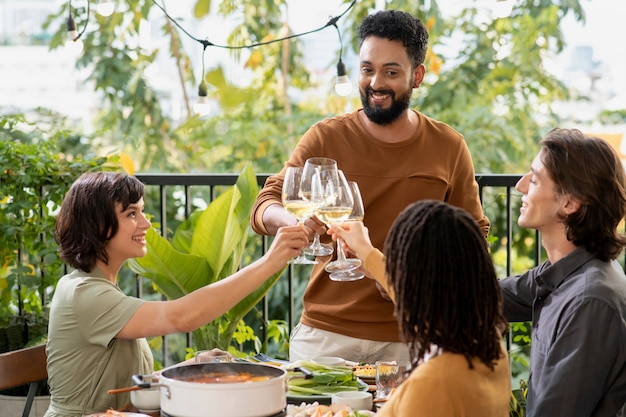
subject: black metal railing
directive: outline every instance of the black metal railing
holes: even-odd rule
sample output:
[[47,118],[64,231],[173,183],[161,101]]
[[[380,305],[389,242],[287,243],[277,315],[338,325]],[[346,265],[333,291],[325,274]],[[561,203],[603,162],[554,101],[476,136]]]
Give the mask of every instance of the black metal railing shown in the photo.
[[[214,199],[221,187],[230,186],[236,183],[238,175],[230,174],[149,174],[135,174],[140,180],[146,184],[146,191],[157,189],[159,198],[159,207],[151,207],[149,211],[160,218],[156,219],[160,224],[161,232],[166,238],[169,225],[173,222],[171,210],[168,206],[168,196],[171,196],[172,186],[178,191],[177,200],[182,200],[183,211],[182,216],[187,217],[195,207],[192,201],[199,189],[204,189],[204,196],[208,203]],[[492,231],[496,232],[498,238],[503,244],[506,255],[503,265],[498,265],[502,274],[510,275],[512,270],[512,236],[517,217],[513,211],[519,201],[514,188],[521,175],[497,174],[477,174],[476,178],[479,186],[480,197],[486,213],[492,224]],[[291,330],[299,318],[296,314],[296,304],[294,295],[293,268],[289,268],[287,272],[289,301],[288,306],[288,323]],[[264,318],[268,318],[268,305],[267,297],[262,302],[262,306],[257,306],[263,313]],[[258,185],[262,186],[270,174],[257,174]],[[535,246],[536,250],[535,263],[540,261],[540,246],[537,239]],[[266,237],[259,237],[262,241],[261,245],[264,252],[268,246]],[[167,341],[162,348],[166,359]],[[189,335],[186,343],[191,344]],[[493,230],[495,225],[499,230]],[[265,335],[261,335],[263,341]]]

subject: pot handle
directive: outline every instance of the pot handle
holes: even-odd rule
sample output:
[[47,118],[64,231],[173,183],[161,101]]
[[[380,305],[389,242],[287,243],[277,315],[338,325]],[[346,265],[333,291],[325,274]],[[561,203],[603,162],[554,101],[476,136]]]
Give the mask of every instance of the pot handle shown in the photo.
[[[133,381],[136,385],[137,386],[141,388],[151,388],[152,386],[152,380],[154,376],[152,375],[135,375],[137,374],[131,376]],[[159,385],[154,385],[157,386]]]

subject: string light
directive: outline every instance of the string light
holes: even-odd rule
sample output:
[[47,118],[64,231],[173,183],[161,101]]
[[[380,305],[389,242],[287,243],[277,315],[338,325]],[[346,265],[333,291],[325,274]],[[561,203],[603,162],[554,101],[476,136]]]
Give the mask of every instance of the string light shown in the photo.
[[340,45],[339,60],[337,64],[337,78],[336,83],[334,87],[335,91],[341,96],[348,96],[352,91],[352,84],[348,78],[345,66],[342,60],[342,55],[343,47],[341,33],[335,21],[331,24],[336,28],[339,38]]
[[[153,0],[154,4],[161,10],[168,19],[172,22],[186,35],[191,39],[199,43],[203,46],[203,58],[204,52],[208,46],[227,49],[247,49],[252,48],[303,36],[318,32],[330,26],[334,26],[337,30],[339,34],[340,46],[340,57],[337,65],[338,77],[335,86],[336,92],[341,95],[349,95],[352,90],[352,85],[346,74],[345,66],[342,61],[342,52],[343,46],[341,43],[341,34],[337,26],[337,21],[342,17],[355,5],[357,0],[353,0],[349,6],[340,15],[333,17],[323,26],[317,29],[301,33],[274,39],[268,41],[239,46],[235,46],[219,45],[212,43],[206,39],[203,40],[193,36],[182,27],[176,20],[172,18],[160,4]],[[204,57],[203,64],[204,66]]]
[[74,55],[81,55],[83,48],[83,43],[80,39],[81,34],[77,33],[77,27],[74,19],[72,15],[71,0],[68,9],[69,9],[68,20],[67,18],[66,26],[68,39],[65,43],[65,48],[69,51]]
[[208,93],[205,78],[204,56],[206,50],[206,46],[204,46],[202,54],[202,72],[201,81],[198,88],[198,97],[196,101],[193,106],[194,111],[198,116],[203,116],[209,113],[210,107],[208,99]]
[[[339,61],[337,65],[337,81],[335,89],[339,95],[349,95],[352,89],[352,85],[346,73],[345,66],[342,61],[342,54],[343,46],[341,43],[341,35],[337,26],[337,21],[342,17],[355,5],[357,0],[353,0],[347,8],[339,16],[331,17],[329,21],[323,26],[317,29],[301,33],[274,39],[268,41],[239,46],[234,46],[218,45],[206,40],[199,39],[193,36],[166,12],[165,8],[155,0],[152,2],[163,12],[165,16],[181,30],[186,35],[203,46],[203,64],[202,79],[198,91],[198,106],[204,108],[208,103],[206,84],[204,80],[204,52],[208,46],[229,49],[247,49],[300,37],[320,31],[330,26],[334,26],[337,30],[339,34],[340,46],[340,54]],[[82,41],[79,39],[86,29],[87,23],[81,32],[77,34],[76,25],[71,13],[71,0],[69,2],[69,17],[67,21],[67,28],[70,39],[66,44],[67,48],[70,41],[82,50]],[[97,11],[101,14],[106,16],[111,14],[114,9],[114,1],[110,0],[98,0]],[[90,4],[87,0],[87,18],[85,22],[89,19]]]
[[207,87],[204,79],[200,84],[198,90],[198,99],[193,105],[194,112],[199,116],[203,116],[209,113],[210,109],[210,105],[207,94]]
[[353,86],[346,72],[345,66],[340,57],[337,67],[337,79],[336,83],[334,87],[335,91],[341,96],[349,96],[352,91]]
[[96,7],[97,12],[101,15],[105,17],[109,16],[114,12],[115,8],[115,2],[111,0],[99,0]]

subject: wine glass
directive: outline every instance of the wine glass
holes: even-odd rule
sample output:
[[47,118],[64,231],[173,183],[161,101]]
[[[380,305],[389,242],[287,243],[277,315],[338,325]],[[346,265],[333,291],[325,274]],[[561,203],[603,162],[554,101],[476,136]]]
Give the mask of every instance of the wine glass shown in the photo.
[[[311,217],[314,213],[315,206],[314,202],[307,198],[312,193],[305,188],[311,183],[302,183],[303,167],[288,167],[285,174],[282,190],[282,203],[285,209],[298,220],[302,222]],[[318,261],[306,259],[302,250],[299,256],[289,261],[292,264],[316,264]]]
[[[325,267],[326,271],[331,272],[330,279],[337,281],[352,281],[364,278],[365,274],[361,271],[355,270],[362,265],[362,261],[357,258],[346,258],[341,244],[341,240],[337,239],[337,260],[330,263]],[[362,221],[364,217],[364,207],[359,187],[357,183],[353,181],[348,181],[347,183],[353,198],[353,208],[349,216],[343,221]]]
[[[303,170],[303,181],[308,183],[312,181],[320,181],[325,183],[329,179],[337,176],[337,165],[336,161],[330,158],[322,157],[314,157],[306,160]],[[334,250],[332,246],[328,244],[321,243],[319,234],[315,233],[313,243],[303,250],[306,254],[314,256],[324,256],[332,254]],[[315,203],[322,203],[325,197],[322,193],[317,195],[320,200]]]

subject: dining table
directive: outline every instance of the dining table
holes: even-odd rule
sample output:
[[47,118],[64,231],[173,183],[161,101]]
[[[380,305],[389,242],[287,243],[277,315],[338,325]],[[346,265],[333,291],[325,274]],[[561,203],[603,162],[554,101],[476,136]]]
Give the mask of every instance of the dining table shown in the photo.
[[[265,417],[290,417],[289,410],[294,408],[319,405],[322,406],[331,406],[331,395],[296,395],[287,391],[286,396],[286,400],[287,407],[276,414],[271,416],[262,416]],[[364,375],[362,366],[360,370],[357,364],[346,362],[345,367],[351,367],[358,382],[359,386],[359,391],[366,391],[372,394],[373,399],[371,411],[371,416],[384,404],[384,400],[375,398],[377,389],[374,375],[369,368]],[[110,410],[100,413],[90,415],[84,417],[179,417],[169,415],[162,409],[149,412],[138,410],[131,402],[116,410]],[[267,365],[274,367],[283,367],[290,362],[263,356],[248,358],[240,361],[245,363],[254,362]]]

